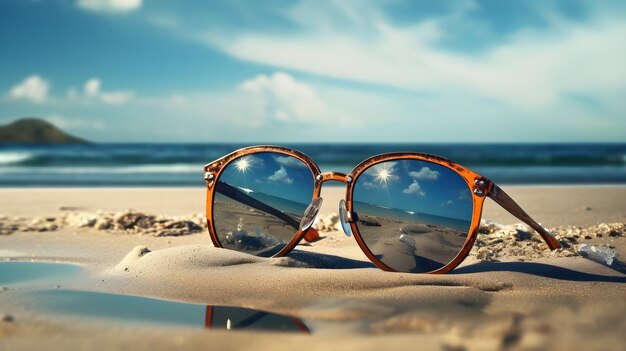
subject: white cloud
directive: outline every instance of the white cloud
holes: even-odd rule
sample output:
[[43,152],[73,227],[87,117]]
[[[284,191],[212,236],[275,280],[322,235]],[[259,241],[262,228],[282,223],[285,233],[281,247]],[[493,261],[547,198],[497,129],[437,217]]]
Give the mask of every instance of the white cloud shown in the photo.
[[413,182],[405,189],[402,192],[409,195],[421,196],[425,196],[427,194],[426,193],[422,191],[421,187],[417,180],[413,180]]
[[[44,104],[57,107],[76,105],[83,105],[91,103],[95,101],[110,105],[122,105],[127,103],[135,98],[135,93],[131,91],[106,91],[102,89],[102,81],[95,77],[88,80],[84,83],[82,95],[75,87],[70,87],[67,91],[64,97],[57,97],[49,95],[51,85],[49,81],[37,75],[31,75],[12,88],[9,93],[10,100],[27,100],[39,104]],[[173,102],[180,103],[180,98],[175,98]]]
[[299,122],[328,122],[332,121],[345,124],[349,118],[341,112],[331,108],[325,103],[313,87],[304,83],[296,81],[291,75],[283,72],[276,72],[270,75],[261,74],[240,84],[240,89],[251,94],[262,101],[260,116],[264,119],[275,120],[288,123]]
[[30,101],[36,103],[41,103],[45,102],[48,96],[49,88],[50,85],[48,81],[37,75],[31,75],[26,78],[20,83],[13,87],[10,91],[10,98],[14,100],[22,99]]
[[84,93],[87,98],[97,99],[106,104],[117,105],[121,105],[126,103],[133,99],[135,95],[134,92],[128,91],[113,91],[109,92],[101,90],[102,83],[100,79],[94,77],[85,82],[84,87]]
[[304,168],[308,166],[303,162],[293,157],[289,156],[275,156],[274,158],[276,162],[286,167],[300,167]]
[[101,101],[107,104],[115,105],[119,105],[124,104],[128,102],[134,98],[134,93],[125,91],[119,91],[115,92],[103,92],[100,96]]
[[89,11],[97,12],[120,13],[126,12],[130,12],[134,11],[138,9],[142,6],[142,0],[78,0],[77,3],[79,7]]
[[100,79],[96,78],[92,78],[85,82],[84,87],[85,95],[89,97],[95,97],[99,94],[101,85],[101,83]]
[[376,183],[367,181],[363,181],[362,183],[358,183],[360,184],[366,189],[373,189],[382,188],[383,184],[384,183],[380,182]]
[[278,183],[291,184],[293,183],[293,179],[289,177],[287,172],[285,168],[282,166],[270,176],[269,175],[268,180],[274,182]]
[[440,172],[431,170],[429,167],[423,167],[418,171],[413,171],[409,172],[409,176],[415,179],[416,180],[437,180]]
[[626,91],[626,66],[621,61],[626,55],[626,46],[614,44],[626,41],[626,22],[610,14],[593,14],[587,23],[569,22],[555,15],[546,15],[546,20],[550,22],[547,28],[523,28],[511,34],[503,41],[494,43],[481,54],[471,54],[443,49],[438,42],[450,26],[465,21],[472,7],[460,2],[457,9],[450,14],[409,25],[396,25],[379,10],[365,7],[359,3],[331,5],[333,12],[315,2],[303,1],[289,12],[292,19],[301,29],[280,35],[249,31],[222,38],[213,32],[205,41],[240,59],[329,77],[396,87],[474,96],[529,109],[541,109],[561,102],[562,95],[571,91],[597,96]]

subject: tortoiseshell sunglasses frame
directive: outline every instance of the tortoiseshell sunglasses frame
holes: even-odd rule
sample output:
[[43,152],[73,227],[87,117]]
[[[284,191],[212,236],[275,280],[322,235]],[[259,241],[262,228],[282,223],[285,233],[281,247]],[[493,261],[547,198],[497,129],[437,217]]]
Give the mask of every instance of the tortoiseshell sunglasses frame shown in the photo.
[[[350,173],[328,172],[322,173],[319,168],[307,155],[291,148],[267,145],[247,147],[237,150],[208,164],[204,168],[205,179],[207,188],[206,197],[206,215],[208,230],[213,244],[217,247],[223,247],[217,235],[213,219],[213,206],[215,183],[228,164],[240,157],[257,153],[277,153],[293,157],[305,163],[310,170],[314,180],[313,200],[320,197],[322,184],[328,181],[338,181],[347,184],[345,200],[348,215],[353,213],[353,198],[354,185],[361,174],[370,167],[381,162],[397,160],[416,160],[434,163],[450,169],[458,174],[467,184],[472,193],[473,211],[470,228],[463,246],[455,258],[441,268],[427,273],[447,273],[459,265],[468,255],[477,237],[485,198],[489,197],[509,212],[538,232],[546,243],[549,248],[553,250],[560,247],[558,241],[546,230],[526,213],[520,206],[492,181],[450,160],[434,155],[412,152],[398,152],[381,154],[368,158],[357,165]],[[396,271],[379,260],[366,245],[360,233],[356,222],[351,219],[355,216],[349,215],[347,219],[353,234],[360,248],[375,265],[385,271]],[[288,244],[272,257],[279,257],[287,255],[304,237],[309,237],[314,228],[303,231],[299,228]]]

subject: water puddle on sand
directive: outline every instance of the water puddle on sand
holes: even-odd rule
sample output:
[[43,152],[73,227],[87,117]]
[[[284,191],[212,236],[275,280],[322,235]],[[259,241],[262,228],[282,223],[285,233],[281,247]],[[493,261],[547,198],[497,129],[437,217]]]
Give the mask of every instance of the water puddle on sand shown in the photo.
[[310,333],[310,329],[298,318],[261,311],[237,307],[215,306],[185,303],[128,295],[64,289],[31,289],[35,287],[50,284],[68,283],[79,278],[85,272],[81,266],[69,264],[34,262],[0,262],[0,287],[6,287],[20,292],[20,299],[24,300],[29,310],[45,315],[91,318],[110,322],[143,325],[171,326],[212,329],[271,331]]
[[53,283],[58,284],[64,283],[69,280],[75,280],[83,274],[84,270],[80,265],[58,263],[36,262],[18,262],[0,262],[0,285],[4,286],[30,284],[49,284]]

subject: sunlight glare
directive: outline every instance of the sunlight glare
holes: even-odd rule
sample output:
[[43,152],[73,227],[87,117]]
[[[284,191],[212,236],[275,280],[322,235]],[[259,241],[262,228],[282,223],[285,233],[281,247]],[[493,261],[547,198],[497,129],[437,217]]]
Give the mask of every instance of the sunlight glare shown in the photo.
[[249,161],[247,159],[243,158],[235,162],[235,166],[239,172],[245,172],[248,168],[250,165]]
[[391,175],[390,170],[386,168],[382,168],[376,175],[376,178],[382,183],[387,183]]

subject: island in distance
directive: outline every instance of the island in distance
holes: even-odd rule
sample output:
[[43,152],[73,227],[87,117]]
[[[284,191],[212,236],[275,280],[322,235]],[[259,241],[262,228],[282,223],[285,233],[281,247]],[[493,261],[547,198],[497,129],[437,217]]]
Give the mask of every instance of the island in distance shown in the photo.
[[23,143],[34,144],[68,144],[87,143],[88,141],[69,134],[64,132],[49,122],[41,119],[28,117],[19,119],[9,124],[0,126],[0,143],[12,143],[19,144]]

